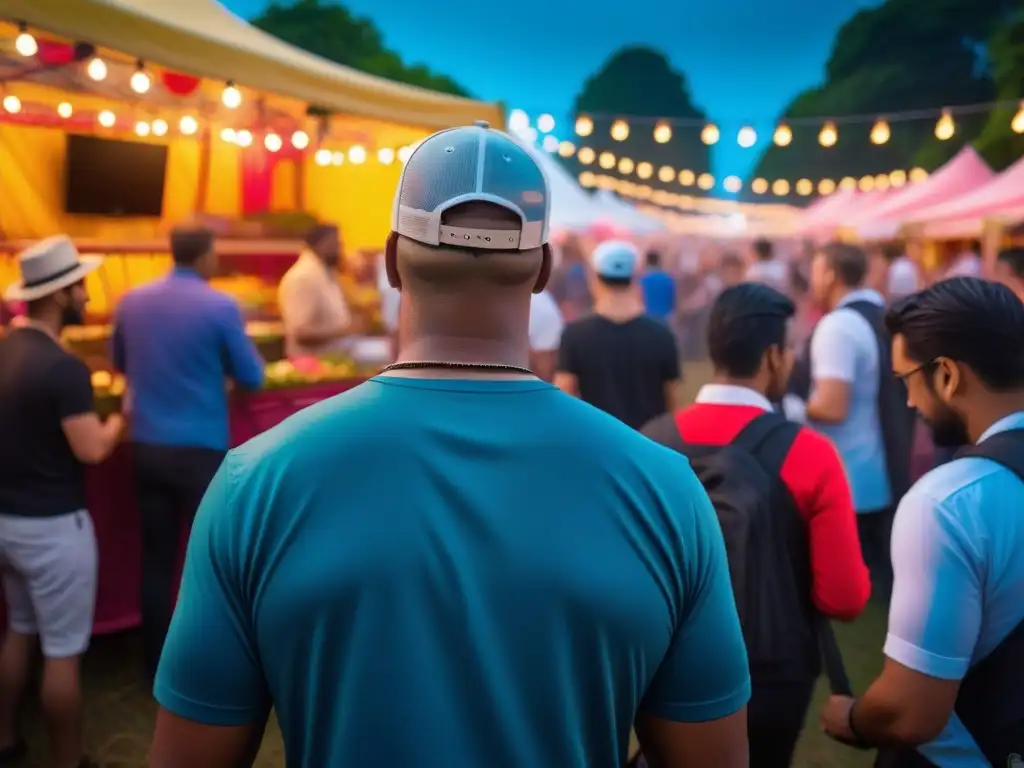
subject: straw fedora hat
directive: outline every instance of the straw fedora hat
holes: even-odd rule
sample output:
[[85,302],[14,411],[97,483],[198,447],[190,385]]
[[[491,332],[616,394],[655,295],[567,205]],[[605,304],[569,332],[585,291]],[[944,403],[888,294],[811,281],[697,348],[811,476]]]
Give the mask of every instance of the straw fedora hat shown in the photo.
[[75,246],[68,237],[62,235],[45,239],[22,251],[18,256],[22,280],[11,285],[4,294],[7,301],[30,302],[45,297],[80,281],[102,263],[102,258],[96,257],[80,256]]

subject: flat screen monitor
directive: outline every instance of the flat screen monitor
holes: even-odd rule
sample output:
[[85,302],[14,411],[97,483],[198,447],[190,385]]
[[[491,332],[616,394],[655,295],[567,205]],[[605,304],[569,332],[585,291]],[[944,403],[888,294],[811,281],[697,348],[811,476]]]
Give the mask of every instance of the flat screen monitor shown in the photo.
[[117,140],[80,135],[68,135],[67,140],[65,170],[65,213],[124,217],[159,217],[162,213],[167,160],[167,147],[163,145]]

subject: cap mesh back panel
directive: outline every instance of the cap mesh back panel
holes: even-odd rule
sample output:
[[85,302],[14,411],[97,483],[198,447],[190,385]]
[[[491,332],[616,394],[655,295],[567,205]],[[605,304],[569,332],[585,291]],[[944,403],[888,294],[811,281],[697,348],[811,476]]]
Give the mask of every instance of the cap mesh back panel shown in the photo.
[[417,210],[433,211],[439,206],[455,197],[475,191],[480,132],[474,131],[449,131],[431,138],[420,145],[409,160],[404,173],[400,195],[400,205]]
[[488,135],[485,149],[482,191],[515,204],[521,208],[528,222],[544,221],[548,202],[546,181],[540,168],[524,150],[509,139],[493,133]]

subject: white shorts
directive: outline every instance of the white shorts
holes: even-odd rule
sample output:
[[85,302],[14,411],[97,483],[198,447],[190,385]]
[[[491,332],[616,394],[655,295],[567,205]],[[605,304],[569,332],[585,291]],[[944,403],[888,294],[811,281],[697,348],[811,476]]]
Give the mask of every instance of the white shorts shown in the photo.
[[28,517],[0,515],[0,568],[10,630],[18,634],[29,635],[38,634],[44,656],[48,658],[66,658],[80,655],[87,649],[91,635],[96,600],[98,560],[97,545],[92,521],[87,511],[81,511],[53,517]]

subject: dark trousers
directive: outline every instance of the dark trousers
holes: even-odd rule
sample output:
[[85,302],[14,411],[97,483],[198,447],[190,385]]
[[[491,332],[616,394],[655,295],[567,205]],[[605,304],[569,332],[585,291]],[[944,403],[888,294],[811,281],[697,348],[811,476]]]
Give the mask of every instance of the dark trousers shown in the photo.
[[224,458],[225,452],[203,448],[164,446],[135,443],[132,447],[133,477],[140,517],[142,553],[141,594],[142,625],[148,674],[154,677],[171,618],[176,585],[175,580],[186,521],[190,527],[205,491]]
[[814,688],[814,680],[805,682],[782,685],[770,685],[754,684],[751,699],[748,705],[748,733],[750,757],[750,768],[789,768],[804,724]]
[[887,605],[892,592],[893,578],[890,549],[891,534],[894,512],[891,508],[879,511],[857,513],[858,532],[863,558],[869,570],[872,586],[872,598]]

